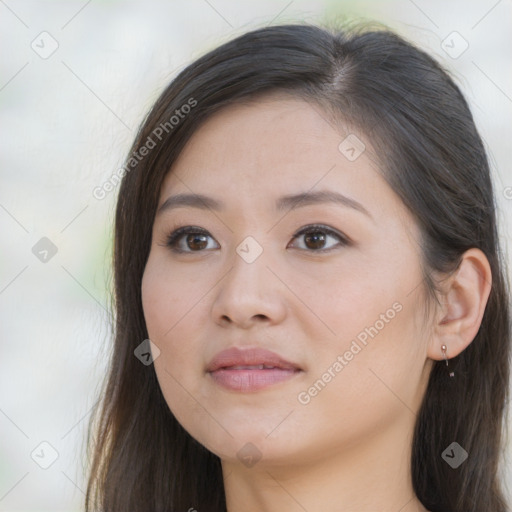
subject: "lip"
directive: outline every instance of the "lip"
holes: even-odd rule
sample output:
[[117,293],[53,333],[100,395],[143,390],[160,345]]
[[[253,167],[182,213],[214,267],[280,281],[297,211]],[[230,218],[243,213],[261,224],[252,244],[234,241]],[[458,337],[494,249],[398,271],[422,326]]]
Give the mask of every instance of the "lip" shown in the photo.
[[290,379],[303,371],[298,365],[283,358],[277,354],[268,350],[260,348],[251,348],[241,349],[237,347],[232,347],[218,353],[208,364],[206,371],[216,383],[230,390],[245,392],[256,391]]

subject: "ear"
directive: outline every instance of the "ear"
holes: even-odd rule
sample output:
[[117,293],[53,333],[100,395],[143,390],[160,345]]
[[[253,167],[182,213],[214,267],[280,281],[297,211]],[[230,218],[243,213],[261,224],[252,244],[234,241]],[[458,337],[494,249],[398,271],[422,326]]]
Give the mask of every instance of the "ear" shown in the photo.
[[429,343],[427,355],[432,359],[437,360],[445,359],[441,346],[446,344],[446,355],[448,359],[459,355],[474,339],[480,327],[492,284],[492,276],[489,263],[485,255],[480,249],[472,248],[464,253],[458,269],[443,284],[442,306],[436,313],[432,327],[433,334]]

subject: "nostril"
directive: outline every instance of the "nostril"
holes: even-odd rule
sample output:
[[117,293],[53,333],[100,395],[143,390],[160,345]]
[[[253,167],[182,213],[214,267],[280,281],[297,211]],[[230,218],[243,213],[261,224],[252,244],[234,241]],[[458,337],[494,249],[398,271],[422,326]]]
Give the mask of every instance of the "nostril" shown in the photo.
[[222,315],[221,320],[225,323],[231,323],[232,321],[228,316],[224,315]]

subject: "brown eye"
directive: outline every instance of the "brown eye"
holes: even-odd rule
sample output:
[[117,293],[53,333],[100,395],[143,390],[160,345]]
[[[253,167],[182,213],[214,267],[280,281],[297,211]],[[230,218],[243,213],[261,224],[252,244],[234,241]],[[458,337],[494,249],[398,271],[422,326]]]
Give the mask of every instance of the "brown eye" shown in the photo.
[[[293,240],[298,240],[302,239],[304,241],[303,246],[298,248],[305,250],[309,250],[315,252],[324,252],[339,246],[349,245],[349,240],[341,234],[327,227],[319,225],[315,225],[313,226],[308,226],[293,236]],[[338,243],[333,243],[328,240],[333,239]]]
[[185,238],[186,242],[185,241],[186,246],[193,250],[200,250],[205,248],[208,244],[206,235],[201,234],[190,234]]
[[213,240],[210,234],[201,228],[190,226],[186,226],[175,230],[175,231],[168,236],[166,245],[176,252],[200,252],[208,248],[209,239]]
[[312,231],[307,233],[304,238],[305,244],[308,248],[313,249],[322,249],[325,243],[326,239],[325,233],[323,233],[320,231]]

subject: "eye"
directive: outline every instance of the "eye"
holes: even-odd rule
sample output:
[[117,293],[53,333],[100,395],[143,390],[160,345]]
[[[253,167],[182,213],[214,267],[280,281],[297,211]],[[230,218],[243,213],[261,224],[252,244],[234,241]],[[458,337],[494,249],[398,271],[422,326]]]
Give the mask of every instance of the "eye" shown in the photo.
[[[322,225],[309,225],[293,235],[292,242],[303,237],[305,246],[298,248],[302,250],[309,250],[315,252],[325,252],[331,250],[337,245],[345,246],[351,244],[348,238],[332,229]],[[206,249],[219,248],[218,243],[212,247],[208,239],[214,240],[209,233],[202,228],[194,226],[184,226],[175,230],[167,237],[166,244],[173,252],[182,253],[200,252]],[[334,239],[335,243],[328,244],[328,239]]]
[[[293,236],[293,240],[303,237],[305,247],[299,247],[300,249],[307,250],[311,250],[314,252],[322,252],[332,250],[336,245],[340,245],[344,246],[350,243],[347,237],[323,225],[312,225],[304,228],[298,232]],[[337,240],[337,243],[326,245],[329,238]]]
[[192,226],[183,226],[185,227],[178,228],[167,237],[166,245],[170,247],[175,252],[181,253],[188,252],[199,252],[205,249],[212,249],[208,245],[208,238],[212,237],[207,231],[201,228]]

